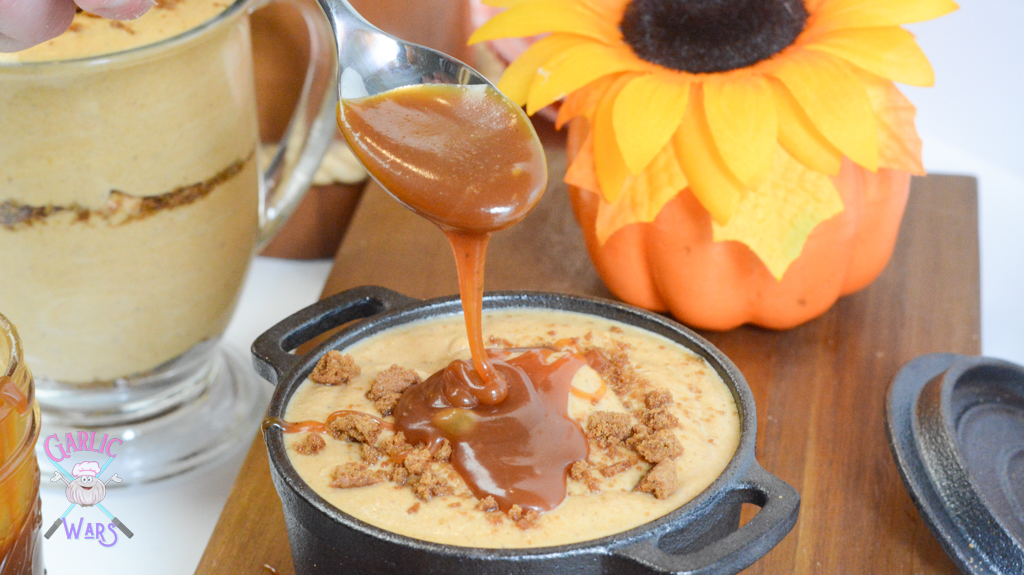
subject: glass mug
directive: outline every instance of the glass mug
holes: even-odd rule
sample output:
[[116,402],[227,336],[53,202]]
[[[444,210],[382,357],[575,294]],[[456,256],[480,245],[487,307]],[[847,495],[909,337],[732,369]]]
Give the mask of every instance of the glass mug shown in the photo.
[[[263,391],[253,379],[246,361],[218,343],[234,310],[253,251],[271,238],[300,200],[335,131],[334,39],[326,20],[313,0],[286,0],[303,14],[312,48],[303,92],[275,158],[261,170],[249,21],[249,14],[269,1],[236,0],[211,19],[170,38],[110,54],[76,58],[73,50],[59,60],[18,62],[0,60],[0,270],[0,306],[19,327],[36,380],[45,434],[83,429],[101,431],[124,440],[119,474],[128,482],[151,481],[176,474],[218,457],[240,441],[247,441],[263,408]],[[188,4],[170,5],[166,10],[185,10]]]
[[24,360],[17,332],[8,320],[0,313],[0,575],[39,575],[44,573],[40,540],[41,519],[39,490],[40,472],[33,449],[40,434],[40,413],[33,394],[32,376]]

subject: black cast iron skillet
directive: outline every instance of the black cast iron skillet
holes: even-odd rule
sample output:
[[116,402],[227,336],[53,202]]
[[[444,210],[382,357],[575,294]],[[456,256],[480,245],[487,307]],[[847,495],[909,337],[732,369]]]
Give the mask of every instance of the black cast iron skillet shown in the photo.
[[[634,307],[605,300],[548,293],[524,292],[495,292],[484,296],[484,309],[535,308],[572,311],[609,318],[668,337],[704,357],[730,387],[740,413],[742,433],[738,449],[723,473],[702,493],[672,513],[629,531],[581,543],[529,549],[482,549],[430,543],[386,531],[343,513],[316,494],[299,476],[289,462],[280,429],[272,428],[265,432],[273,481],[282,500],[296,572],[300,575],[319,573],[372,574],[608,574],[625,575],[659,573],[733,574],[750,565],[776,545],[794,526],[799,511],[799,495],[792,487],[762,469],[755,459],[756,416],[753,396],[742,375],[728,358],[704,339],[674,321]],[[378,287],[362,287],[346,291],[297,312],[261,335],[252,346],[255,367],[261,376],[277,386],[269,408],[269,417],[283,417],[289,398],[328,349],[344,349],[359,340],[392,327],[435,316],[462,313],[458,297],[418,300]],[[348,325],[304,357],[288,353],[307,340],[344,324]],[[755,517],[737,530],[742,503],[752,503],[762,508]]]

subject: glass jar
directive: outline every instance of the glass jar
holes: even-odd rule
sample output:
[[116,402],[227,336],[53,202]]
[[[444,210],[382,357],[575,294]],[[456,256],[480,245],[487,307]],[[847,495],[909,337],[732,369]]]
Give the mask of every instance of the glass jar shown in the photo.
[[35,398],[32,374],[24,362],[21,343],[16,330],[6,317],[0,314],[0,575],[38,575],[44,573],[40,537],[41,522],[39,489],[40,472],[34,453],[34,447],[40,434],[40,410]]

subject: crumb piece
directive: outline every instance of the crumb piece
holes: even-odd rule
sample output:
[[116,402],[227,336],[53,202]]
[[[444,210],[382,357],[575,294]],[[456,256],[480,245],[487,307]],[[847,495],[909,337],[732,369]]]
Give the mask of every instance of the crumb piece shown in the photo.
[[491,512],[498,511],[499,507],[496,501],[493,496],[489,495],[483,499],[479,500],[476,506],[476,509],[485,512]]
[[383,453],[373,445],[369,443],[362,443],[362,453],[364,460],[371,464],[375,464],[383,457]]
[[403,395],[399,393],[390,393],[374,401],[375,408],[380,412],[384,418],[393,414],[398,402]]
[[494,347],[498,347],[506,349],[514,348],[517,346],[507,339],[494,336],[493,334],[488,337],[488,345]]
[[410,473],[416,475],[422,474],[431,460],[431,455],[428,449],[424,447],[418,447],[409,452],[404,459],[403,464]]
[[416,497],[424,501],[428,501],[433,497],[452,495],[454,491],[447,474],[440,464],[436,463],[429,463],[417,482],[413,486],[413,492]]
[[440,462],[449,462],[453,451],[452,445],[447,439],[443,439],[439,448],[434,452],[433,457],[434,460]]
[[381,433],[381,425],[368,415],[353,413],[347,413],[333,419],[327,423],[326,429],[335,439],[366,443],[373,443]]
[[654,466],[638,483],[633,490],[653,494],[658,499],[665,499],[671,496],[678,488],[677,478],[675,465],[670,460],[665,460]]
[[377,448],[390,457],[396,457],[411,450],[412,446],[407,442],[403,432],[398,432],[387,438],[381,441]]
[[498,526],[503,524],[504,520],[504,515],[500,513],[488,513],[485,517],[488,522],[493,526]]
[[621,350],[603,353],[603,361],[598,372],[609,387],[619,396],[625,396],[642,381],[630,364],[627,354]]
[[678,419],[665,408],[653,409],[642,410],[638,416],[640,421],[655,431],[674,428],[679,425]]
[[669,390],[659,390],[661,389],[648,392],[644,398],[644,404],[649,409],[657,409],[671,404],[674,398]]
[[376,484],[382,482],[384,478],[382,473],[378,471],[372,470],[363,462],[350,462],[336,466],[332,473],[332,481],[329,487],[338,488],[349,488],[362,487]]
[[331,350],[326,353],[319,361],[310,375],[310,379],[316,383],[326,385],[344,385],[360,374],[361,370],[350,355]]
[[298,453],[304,455],[316,455],[325,447],[326,443],[324,439],[317,433],[308,433],[305,438],[294,445],[294,450]]
[[573,480],[583,482],[589,478],[589,472],[590,464],[584,460],[574,462],[570,468],[569,475]]
[[539,512],[533,508],[525,511],[518,505],[513,505],[507,513],[510,519],[521,529],[525,530],[536,526],[539,516]]
[[619,443],[630,435],[630,418],[629,414],[616,412],[598,411],[588,417],[586,428],[587,435],[600,443],[605,445]]
[[407,511],[408,514],[413,514],[419,511],[420,507],[420,502],[415,502]]
[[80,23],[74,22],[69,26],[68,30],[72,32],[78,32],[82,30],[82,27]]
[[617,326],[611,326],[609,330],[613,333],[617,333],[618,334],[623,332],[623,330]]
[[611,464],[600,469],[600,474],[605,477],[610,477],[626,471],[632,468],[638,461],[635,457],[630,459],[624,460]]
[[457,502],[453,502],[448,505],[449,508],[460,508],[463,504],[459,501],[455,501]]
[[672,432],[668,430],[662,430],[650,435],[646,436],[636,443],[634,448],[648,463],[659,463],[664,460],[678,457],[683,451],[683,447]]
[[400,394],[410,387],[421,382],[421,378],[413,370],[396,365],[393,365],[382,371],[376,376],[370,389],[366,394],[367,398],[375,401],[391,394]]
[[399,486],[403,486],[408,482],[410,475],[407,469],[403,466],[399,465],[395,465],[390,471],[389,479],[397,485]]
[[627,442],[627,446],[633,447],[630,443],[639,438],[649,435],[651,431],[647,426],[641,423],[639,423],[632,426],[631,430],[632,436]]

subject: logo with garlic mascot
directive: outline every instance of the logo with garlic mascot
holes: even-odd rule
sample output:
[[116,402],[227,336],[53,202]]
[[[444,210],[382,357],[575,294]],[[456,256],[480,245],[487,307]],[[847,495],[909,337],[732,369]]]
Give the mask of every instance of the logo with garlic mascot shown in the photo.
[[51,482],[62,481],[66,482],[66,496],[69,502],[85,507],[92,506],[99,503],[104,499],[106,490],[106,482],[113,481],[117,484],[123,480],[115,473],[105,482],[101,482],[97,477],[101,470],[99,463],[94,461],[84,461],[74,465],[71,474],[76,478],[72,481],[68,482],[60,473],[55,471]]

